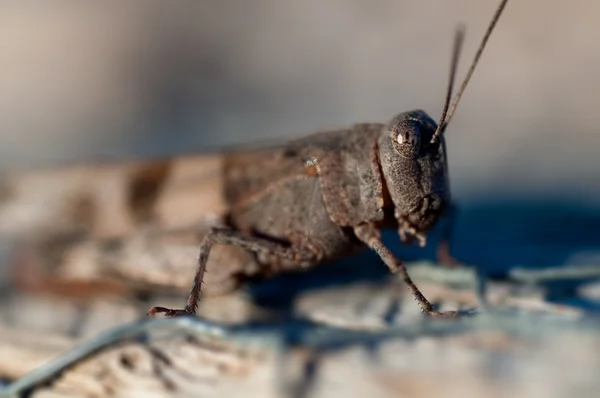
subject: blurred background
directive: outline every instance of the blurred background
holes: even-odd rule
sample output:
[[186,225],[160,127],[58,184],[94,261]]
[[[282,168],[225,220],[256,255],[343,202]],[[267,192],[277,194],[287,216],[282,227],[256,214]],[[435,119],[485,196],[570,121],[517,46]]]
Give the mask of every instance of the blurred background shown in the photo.
[[[271,0],[219,0],[170,3],[157,1],[72,3],[66,2],[3,1],[0,5],[0,167],[5,170],[108,159],[171,155],[184,152],[217,150],[225,146],[300,134],[367,121],[384,122],[399,112],[420,107],[438,120],[443,103],[454,28],[464,22],[468,31],[458,74],[463,77],[499,1],[495,0],[410,1],[400,0],[306,0],[294,2]],[[510,1],[491,39],[447,133],[452,191],[462,210],[457,225],[456,254],[466,261],[501,269],[510,263],[544,266],[574,261],[587,262],[600,251],[600,178],[600,140],[597,98],[600,88],[600,26],[597,22],[599,7],[592,1]]]
[[[194,152],[213,152],[225,147],[302,135],[324,129],[334,129],[360,122],[386,122],[399,112],[421,108],[438,121],[444,101],[454,30],[459,23],[466,24],[466,35],[457,78],[462,79],[500,0],[297,0],[98,1],[94,2],[5,0],[0,2],[0,173],[101,160],[117,161]],[[451,249],[454,256],[491,278],[507,276],[511,269],[574,266],[600,267],[600,44],[599,3],[591,0],[510,0],[494,32],[446,133],[452,193],[459,207]],[[478,375],[509,374],[511,395],[516,380],[537,380],[551,396],[559,396],[565,379],[597,381],[593,354],[599,351],[580,337],[540,347],[540,356],[516,346],[518,368],[509,359],[503,338],[489,359],[446,349],[433,354],[431,343],[408,343],[409,351],[384,351],[404,366],[409,378],[393,374],[394,382],[409,390],[428,368],[452,375],[435,384],[424,378],[423,391],[457,385],[460,396]],[[286,275],[266,282],[255,296],[289,308],[298,290],[390,276],[385,267],[365,267],[365,257],[353,257],[356,267],[341,266],[298,275]],[[576,278],[554,284],[538,298],[571,305],[600,314],[599,283]],[[328,307],[335,316],[355,306],[360,313],[377,316],[382,283],[369,290],[341,290],[314,302],[314,313]],[[1,306],[35,322],[47,316],[66,329],[63,313],[34,305],[20,307],[14,303]],[[435,235],[426,248],[398,248],[404,260],[435,259]],[[5,243],[0,239],[0,299],[8,286]],[[99,306],[103,322],[122,322],[126,317]],[[578,293],[581,285],[595,286],[595,296]],[[371,348],[368,356],[341,361],[362,361],[373,368]],[[354,386],[351,380],[366,380],[362,371],[360,377],[342,377],[344,386]],[[475,364],[459,379],[453,373],[467,364]],[[387,243],[398,246],[396,231],[391,231]],[[6,336],[1,339],[5,346],[21,347]],[[89,328],[95,335],[98,324],[92,314]],[[582,366],[574,366],[573,357],[583,358]],[[372,261],[378,261],[375,253],[363,253]],[[37,336],[32,351],[41,351]],[[536,344],[541,332],[532,328]]]

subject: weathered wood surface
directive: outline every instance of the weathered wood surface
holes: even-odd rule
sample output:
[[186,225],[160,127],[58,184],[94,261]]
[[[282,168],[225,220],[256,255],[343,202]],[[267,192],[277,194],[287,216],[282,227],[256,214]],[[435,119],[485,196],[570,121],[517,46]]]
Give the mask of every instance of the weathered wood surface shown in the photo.
[[[412,397],[445,396],[450,397],[533,397],[595,396],[600,389],[600,324],[591,323],[592,315],[580,307],[552,304],[544,301],[544,288],[504,282],[489,283],[487,295],[490,306],[514,310],[507,315],[493,315],[483,312],[459,322],[442,323],[425,320],[403,286],[391,278],[385,282],[358,282],[343,286],[325,287],[301,293],[292,303],[293,314],[315,323],[303,329],[295,347],[282,348],[282,337],[289,323],[284,320],[271,320],[265,329],[247,329],[209,338],[205,333],[173,327],[150,333],[146,341],[123,340],[92,354],[32,390],[32,397],[197,397],[259,397],[292,396],[337,397],[341,396]],[[3,306],[0,330],[0,375],[6,380],[17,380],[80,345],[98,339],[99,333],[141,320],[145,309],[156,303],[176,305],[182,297],[152,297],[150,302],[140,303],[116,294],[93,297],[85,301],[30,293],[13,295]],[[446,272],[425,264],[411,269],[428,297],[448,308],[472,308],[478,305],[473,276],[467,268]],[[266,319],[266,312],[252,302],[244,291],[203,300],[200,311],[207,319],[230,325],[247,325],[250,319]],[[590,300],[597,299],[597,285],[591,284],[580,290]],[[352,337],[351,331],[368,331],[368,335]],[[394,329],[398,335],[385,337],[381,334]],[[324,326],[335,328],[318,331]]]

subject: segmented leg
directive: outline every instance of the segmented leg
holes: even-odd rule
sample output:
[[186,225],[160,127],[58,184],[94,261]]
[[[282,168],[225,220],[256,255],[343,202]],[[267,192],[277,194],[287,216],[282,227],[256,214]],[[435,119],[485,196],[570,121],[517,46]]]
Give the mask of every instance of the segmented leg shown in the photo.
[[367,223],[355,226],[354,231],[357,238],[366,244],[370,249],[374,250],[388,267],[393,274],[400,274],[405,282],[412,292],[414,296],[426,314],[434,316],[453,317],[459,314],[453,311],[449,312],[439,312],[435,310],[433,306],[425,297],[410,277],[404,263],[397,259],[389,249],[382,243],[379,231],[373,224]]
[[317,257],[314,252],[305,247],[291,246],[265,239],[247,235],[241,232],[230,229],[213,228],[204,238],[201,244],[197,269],[186,306],[182,309],[171,309],[163,307],[154,307],[149,310],[147,315],[152,316],[158,313],[163,313],[169,317],[187,315],[195,315],[200,295],[207,262],[209,254],[213,245],[217,244],[234,245],[242,248],[246,250],[258,253],[266,253],[280,258],[294,261],[300,266],[309,264],[315,261]]
[[451,203],[447,211],[445,219],[442,226],[441,237],[437,247],[437,262],[447,267],[453,268],[458,267],[461,263],[450,254],[450,243],[452,238],[455,222],[457,216],[458,210],[455,204]]

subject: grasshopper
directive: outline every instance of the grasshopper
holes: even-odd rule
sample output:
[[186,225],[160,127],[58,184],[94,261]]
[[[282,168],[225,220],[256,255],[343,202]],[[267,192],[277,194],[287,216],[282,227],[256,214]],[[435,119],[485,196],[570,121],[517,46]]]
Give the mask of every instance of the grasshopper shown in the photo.
[[[457,28],[452,54],[449,83],[439,124],[421,109],[402,113],[385,123],[362,123],[343,129],[315,133],[284,144],[253,149],[229,150],[217,155],[196,154],[169,159],[123,164],[96,164],[18,175],[0,181],[0,235],[26,236],[29,246],[22,246],[13,266],[22,280],[32,277],[30,263],[39,262],[50,268],[63,263],[85,268],[90,261],[102,269],[102,277],[127,274],[132,264],[143,263],[143,272],[131,271],[125,278],[152,290],[172,284],[163,277],[146,275],[160,262],[187,264],[186,256],[164,259],[169,248],[176,252],[181,245],[170,246],[172,240],[183,238],[184,246],[200,252],[196,266],[188,269],[195,274],[187,303],[183,309],[155,307],[147,311],[150,316],[160,313],[170,316],[195,315],[200,295],[231,290],[247,277],[267,276],[286,271],[298,271],[351,255],[367,248],[374,250],[393,273],[401,275],[425,313],[434,316],[456,316],[457,312],[439,312],[423,295],[408,274],[406,267],[381,241],[382,229],[396,228],[402,243],[425,245],[428,232],[444,217],[448,218],[438,246],[438,261],[447,264],[457,264],[448,251],[455,207],[450,194],[445,138],[444,134],[490,35],[508,0],[503,0],[498,7],[464,80],[452,101],[452,91],[465,29]],[[182,289],[190,285],[185,271],[168,271],[169,276],[184,276],[176,285]],[[144,263],[139,257],[153,257],[158,250],[157,263]],[[75,289],[77,294],[88,294],[91,289],[86,285]],[[132,287],[122,285],[115,287],[121,292]],[[53,269],[48,273],[61,274]]]
[[507,2],[503,0],[497,10],[467,75],[451,106],[450,105],[458,60],[465,30],[460,26],[456,32],[445,104],[438,125],[425,111],[417,110],[400,113],[385,124],[375,123],[357,124],[347,129],[315,133],[293,141],[285,146],[246,154],[226,155],[224,159],[225,195],[228,205],[227,228],[213,228],[204,238],[201,244],[197,268],[187,303],[183,309],[152,307],[147,315],[163,313],[167,316],[195,315],[209,256],[213,244],[233,245],[255,253],[258,264],[269,272],[310,268],[329,260],[340,258],[354,253],[360,249],[368,248],[376,252],[392,273],[401,275],[426,314],[435,316],[452,317],[458,315],[456,311],[440,312],[428,301],[410,277],[405,266],[381,241],[381,228],[396,227],[403,243],[416,241],[423,247],[426,243],[426,234],[451,207],[445,138],[444,133],[491,33]]

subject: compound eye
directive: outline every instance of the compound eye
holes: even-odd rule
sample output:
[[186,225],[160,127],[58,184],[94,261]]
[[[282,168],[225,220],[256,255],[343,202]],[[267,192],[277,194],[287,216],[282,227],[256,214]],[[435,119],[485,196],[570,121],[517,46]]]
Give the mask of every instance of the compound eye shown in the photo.
[[399,153],[404,156],[412,158],[418,156],[420,148],[420,132],[418,126],[414,123],[401,123],[396,130],[395,128],[396,137],[395,135],[395,145]]

